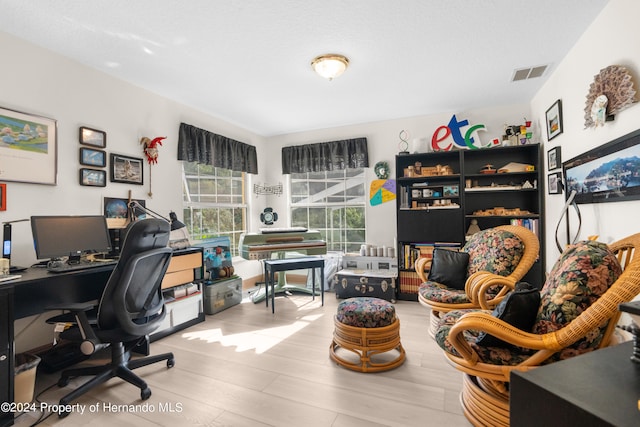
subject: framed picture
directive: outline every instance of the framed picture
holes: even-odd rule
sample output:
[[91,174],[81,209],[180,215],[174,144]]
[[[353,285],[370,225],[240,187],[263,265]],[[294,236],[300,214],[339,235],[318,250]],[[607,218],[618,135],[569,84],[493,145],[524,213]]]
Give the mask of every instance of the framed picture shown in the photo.
[[567,195],[576,192],[574,200],[577,204],[586,203],[598,203],[640,200],[640,129],[579,155],[567,161],[562,163]]
[[82,144],[100,148],[106,148],[106,132],[86,127],[79,127],[79,142]]
[[[129,200],[124,198],[116,198],[104,197],[103,201],[104,209],[104,215],[107,222],[108,228],[121,228],[125,227],[130,216],[139,219],[145,218],[146,214],[138,209],[134,208],[131,211],[128,206]],[[146,207],[146,202],[142,199],[131,199],[132,202],[136,202],[143,207]]]
[[89,166],[100,167],[106,167],[106,154],[104,151],[87,148],[81,147],[79,153],[79,160],[80,164]]
[[562,194],[562,172],[556,172],[548,175],[548,194]]
[[0,171],[0,179],[4,181],[12,181],[28,183],[56,185],[57,181],[57,122],[52,119],[6,109],[0,107],[0,158],[2,158],[2,167]]
[[548,160],[548,170],[550,171],[559,168],[561,165],[561,147],[556,147],[551,149],[547,152]]
[[6,184],[2,183],[1,185],[0,183],[0,211],[6,211]]
[[559,135],[563,132],[562,113],[562,107],[561,100],[557,100],[546,112],[547,136],[548,142],[554,138]]
[[80,174],[79,179],[80,185],[87,186],[102,187],[106,187],[106,171],[86,168],[80,168]]
[[111,182],[129,183],[130,184],[143,185],[143,158],[137,158],[111,153],[110,158]]

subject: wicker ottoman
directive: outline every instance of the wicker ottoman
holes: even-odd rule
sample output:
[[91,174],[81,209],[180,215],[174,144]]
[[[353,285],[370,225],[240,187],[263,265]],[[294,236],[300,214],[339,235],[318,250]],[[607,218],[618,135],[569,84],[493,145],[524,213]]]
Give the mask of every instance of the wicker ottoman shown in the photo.
[[330,348],[330,358],[340,365],[346,368],[361,372],[375,372],[384,371],[398,367],[404,362],[406,355],[400,341],[400,323],[395,313],[395,307],[389,302],[382,299],[370,297],[358,297],[347,299],[339,303],[334,322],[335,326],[333,338]]

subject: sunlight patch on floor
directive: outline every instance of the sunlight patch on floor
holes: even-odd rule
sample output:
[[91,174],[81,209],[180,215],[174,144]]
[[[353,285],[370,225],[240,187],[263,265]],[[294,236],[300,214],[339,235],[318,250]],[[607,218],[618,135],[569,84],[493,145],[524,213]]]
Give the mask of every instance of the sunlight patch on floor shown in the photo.
[[264,353],[284,340],[305,328],[312,322],[320,318],[322,314],[305,317],[291,324],[277,327],[259,329],[252,331],[225,335],[220,328],[216,328],[198,331],[183,333],[180,337],[190,340],[200,340],[209,343],[219,343],[225,347],[236,346],[236,352],[242,352],[250,350],[255,350],[256,354]]

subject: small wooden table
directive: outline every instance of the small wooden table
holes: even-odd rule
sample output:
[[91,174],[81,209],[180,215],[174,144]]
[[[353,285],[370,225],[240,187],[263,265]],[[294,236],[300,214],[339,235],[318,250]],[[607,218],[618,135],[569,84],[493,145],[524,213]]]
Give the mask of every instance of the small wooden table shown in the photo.
[[[272,313],[275,313],[275,296],[276,292],[284,292],[288,290],[293,290],[311,293],[314,300],[315,298],[315,282],[316,274],[315,269],[320,268],[320,289],[322,304],[324,306],[324,258],[320,257],[301,257],[297,258],[264,260],[266,281],[265,287],[266,295],[265,301],[268,308],[269,302],[269,289],[271,286],[272,309]],[[282,272],[296,270],[300,269],[312,269],[312,290],[305,288],[283,284],[285,280],[279,280],[277,285],[274,279],[275,272]]]

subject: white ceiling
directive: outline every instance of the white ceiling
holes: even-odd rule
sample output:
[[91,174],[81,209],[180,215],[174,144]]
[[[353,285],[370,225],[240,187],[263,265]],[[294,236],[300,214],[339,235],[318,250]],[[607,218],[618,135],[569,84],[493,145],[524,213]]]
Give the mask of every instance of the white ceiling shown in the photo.
[[[527,103],[607,3],[603,0],[221,0],[0,0],[0,29],[112,75],[265,136],[406,117],[506,105]],[[313,73],[309,63],[317,54],[340,53],[350,58],[350,68],[340,77],[330,82]],[[515,69],[550,64],[543,77],[517,82],[510,82]]]

